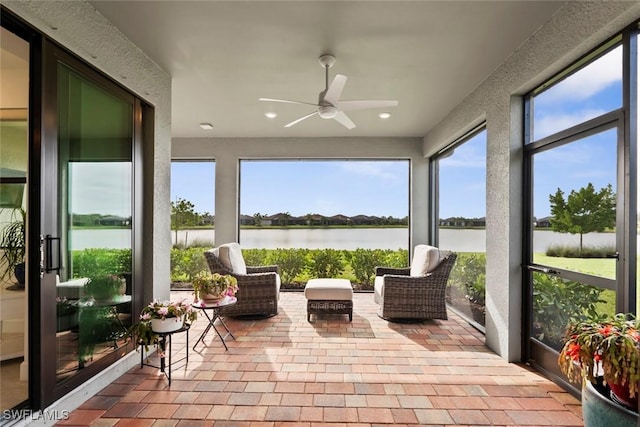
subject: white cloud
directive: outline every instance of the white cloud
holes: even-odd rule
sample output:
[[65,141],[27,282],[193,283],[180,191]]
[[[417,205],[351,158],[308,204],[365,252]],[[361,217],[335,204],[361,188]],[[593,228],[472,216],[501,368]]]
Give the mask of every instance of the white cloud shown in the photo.
[[131,207],[131,163],[102,162],[87,163],[71,163],[70,210],[75,214],[87,214],[96,213],[107,215],[130,216],[132,212]]
[[406,176],[400,177],[398,174],[399,169],[396,162],[392,164],[381,161],[350,161],[348,162],[341,162],[340,165],[341,170],[350,173],[362,176],[375,177],[381,178],[385,180],[397,180],[401,178],[406,180]]
[[565,114],[554,114],[538,118],[535,122],[534,131],[534,140],[540,139],[588,120],[606,113],[604,110],[596,109],[586,109]]
[[618,47],[604,56],[595,61],[546,91],[541,96],[545,102],[568,99],[579,100],[587,99],[614,83],[622,80],[622,47]]

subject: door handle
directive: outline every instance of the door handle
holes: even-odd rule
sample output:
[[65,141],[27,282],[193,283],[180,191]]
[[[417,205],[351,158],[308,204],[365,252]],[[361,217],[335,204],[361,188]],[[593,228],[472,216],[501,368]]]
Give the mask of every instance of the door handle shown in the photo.
[[[45,236],[45,260],[44,271],[47,273],[56,272],[60,272],[61,268],[61,241],[60,237],[54,237],[50,234]],[[57,262],[54,266],[54,247],[57,254]]]

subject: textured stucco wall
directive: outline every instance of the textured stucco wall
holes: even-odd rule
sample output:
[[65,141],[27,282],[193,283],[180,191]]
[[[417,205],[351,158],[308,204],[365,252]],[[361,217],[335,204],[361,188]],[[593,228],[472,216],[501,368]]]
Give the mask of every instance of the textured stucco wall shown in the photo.
[[568,2],[465,100],[425,136],[423,146],[424,154],[428,157],[485,119],[487,124],[487,276],[487,296],[486,340],[488,346],[510,362],[521,358],[522,285],[520,265],[521,261],[522,233],[521,213],[522,207],[522,96],[640,17],[640,3],[611,1],[583,2]]
[[155,145],[144,153],[153,154],[153,172],[145,175],[145,207],[152,207],[145,215],[145,232],[144,240],[145,250],[145,298],[168,298],[170,273],[168,261],[171,247],[169,207],[170,195],[171,97],[171,77],[127,39],[86,1],[3,1],[2,4],[28,23],[108,76],[155,107]]
[[[420,138],[186,138],[174,138],[172,149],[172,159],[216,159],[215,213],[216,221],[215,244],[237,241],[237,218],[239,183],[239,160],[263,158],[274,159],[411,159],[411,180],[422,183],[428,183],[428,161],[422,155],[422,142]],[[419,189],[410,187],[411,246],[428,242],[428,195],[421,183]]]

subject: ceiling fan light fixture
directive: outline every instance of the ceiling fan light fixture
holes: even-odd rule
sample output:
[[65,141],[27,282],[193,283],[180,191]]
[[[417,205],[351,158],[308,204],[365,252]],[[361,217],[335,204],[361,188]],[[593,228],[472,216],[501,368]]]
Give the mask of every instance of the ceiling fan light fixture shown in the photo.
[[214,129],[213,125],[210,123],[200,123],[200,127],[205,130],[210,130]]
[[334,119],[338,112],[338,110],[336,107],[332,106],[320,106],[318,110],[318,113],[321,118],[326,119]]
[[382,112],[378,114],[378,116],[379,118],[385,120],[391,117],[391,113],[389,112]]
[[278,116],[277,113],[273,112],[267,112],[264,114],[266,118],[270,119],[274,119]]

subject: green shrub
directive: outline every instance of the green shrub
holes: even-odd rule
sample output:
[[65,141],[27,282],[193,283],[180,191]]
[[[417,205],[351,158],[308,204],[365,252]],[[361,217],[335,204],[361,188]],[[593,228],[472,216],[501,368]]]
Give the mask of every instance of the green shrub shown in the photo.
[[375,277],[375,266],[382,266],[386,259],[386,255],[385,251],[378,249],[373,250],[369,249],[363,249],[359,248],[354,251],[344,251],[344,255],[346,259],[350,264],[357,283],[367,286],[372,284]]
[[486,272],[486,253],[459,253],[454,267],[450,275],[448,285],[457,287],[470,301],[481,305],[485,305]]
[[213,239],[197,238],[195,238],[188,243],[187,247],[192,248],[203,248],[210,249],[214,247],[214,243]]
[[600,297],[603,289],[573,281],[564,280],[558,277],[540,273],[533,273],[533,280],[534,287],[533,294],[533,332],[536,338],[557,350],[561,350],[567,326],[573,322],[578,322],[590,319],[598,319],[605,316],[597,312],[597,304],[605,302]]
[[290,284],[294,282],[295,278],[301,274],[307,266],[307,256],[309,253],[309,249],[280,249],[280,248],[271,252],[269,258],[268,257],[269,264],[276,265],[279,267],[279,273],[283,284]]
[[381,266],[393,268],[404,268],[409,266],[409,251],[405,249],[391,250],[384,250],[385,254],[385,260],[379,265]]
[[267,261],[268,253],[266,249],[242,249],[242,254],[245,262],[247,266],[261,266],[269,264]]
[[198,248],[190,248],[184,249],[172,248],[171,253],[170,265],[171,271],[171,282],[177,282],[181,281],[190,282],[198,273],[209,271],[207,262],[204,253],[207,249],[202,247]]
[[617,252],[615,246],[608,246],[606,245],[594,247],[584,245],[581,251],[579,246],[554,245],[549,247],[545,253],[548,256],[554,257],[575,258],[606,258],[611,256]]
[[333,249],[319,249],[315,250],[311,250],[309,254],[311,261],[310,265],[308,267],[310,275],[316,278],[332,278],[337,277],[344,271],[345,265],[341,251]]
[[91,248],[72,252],[72,274],[74,278],[85,277],[96,277],[132,272],[131,249],[115,249]]

